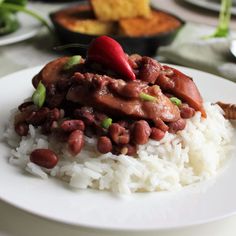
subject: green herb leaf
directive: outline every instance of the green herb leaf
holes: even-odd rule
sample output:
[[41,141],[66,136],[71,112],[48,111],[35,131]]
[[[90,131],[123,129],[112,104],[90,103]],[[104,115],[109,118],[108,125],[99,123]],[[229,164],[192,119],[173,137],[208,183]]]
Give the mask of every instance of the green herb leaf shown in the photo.
[[75,65],[79,64],[81,60],[81,56],[80,55],[77,55],[70,57],[66,63],[63,68],[64,70],[68,70],[75,66]]
[[23,12],[31,16],[40,21],[43,25],[47,27],[49,31],[53,33],[53,31],[51,27],[45,19],[37,13],[36,12],[29,9],[24,6],[24,4],[25,4],[23,0],[20,1],[23,1],[18,4],[13,3],[9,3],[6,1],[2,1],[0,0],[0,9],[5,10],[9,10],[15,12]]
[[44,85],[43,85],[41,81],[40,81],[35,92],[33,93],[32,98],[34,104],[40,108],[41,107],[42,107],[45,101],[46,97],[46,89]]
[[15,4],[21,6],[26,6],[26,5],[28,2],[28,0],[7,0],[3,1],[6,3]]
[[19,28],[19,25],[17,17],[14,13],[8,10],[2,10],[0,7],[0,35],[4,35],[15,31]]
[[147,101],[155,101],[156,99],[156,97],[150,95],[142,92],[143,93],[139,93],[141,94],[139,95],[142,100]]
[[170,100],[171,102],[177,106],[180,106],[182,104],[181,100],[175,97],[171,97]]
[[103,120],[101,124],[103,128],[108,129],[112,123],[112,119],[111,118],[107,118]]

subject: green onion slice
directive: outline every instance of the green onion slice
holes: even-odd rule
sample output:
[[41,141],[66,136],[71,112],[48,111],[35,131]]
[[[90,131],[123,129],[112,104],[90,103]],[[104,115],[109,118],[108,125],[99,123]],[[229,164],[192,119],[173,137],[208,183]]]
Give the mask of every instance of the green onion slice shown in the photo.
[[38,107],[41,108],[43,105],[45,101],[46,97],[46,89],[44,85],[43,85],[41,81],[40,81],[38,85],[36,90],[35,91],[32,96],[33,103]]
[[108,129],[112,123],[112,119],[111,118],[107,118],[103,120],[101,124],[103,128]]
[[212,35],[203,37],[203,39],[215,38],[220,37],[226,37],[229,35],[230,25],[232,2],[232,0],[221,0],[221,6],[220,10],[219,19],[218,25],[215,31]]
[[177,106],[180,106],[182,104],[181,100],[175,97],[171,97],[170,100],[171,102]]
[[77,55],[70,57],[66,63],[63,68],[64,70],[68,70],[72,68],[76,65],[80,63],[81,59],[81,56],[80,55]]
[[141,91],[140,95],[139,95],[142,100],[147,101],[155,101],[156,99],[156,97],[150,95],[142,92]]

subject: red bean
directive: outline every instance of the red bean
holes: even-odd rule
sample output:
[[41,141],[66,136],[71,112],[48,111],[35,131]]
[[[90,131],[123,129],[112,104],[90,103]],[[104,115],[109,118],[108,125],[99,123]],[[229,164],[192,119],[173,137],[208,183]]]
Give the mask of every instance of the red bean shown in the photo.
[[74,112],[74,114],[75,118],[83,120],[86,125],[90,125],[94,123],[95,119],[92,108],[87,107],[83,107],[80,109],[76,109]]
[[165,136],[165,132],[160,129],[153,127],[151,129],[151,133],[150,137],[155,140],[158,141],[159,141]]
[[172,133],[176,133],[176,132],[184,129],[186,125],[186,120],[181,118],[180,119],[174,122],[170,122],[169,125],[169,132]]
[[145,81],[149,83],[154,84],[160,73],[161,67],[161,65],[155,60],[149,57],[144,56],[142,59],[142,63],[141,68],[139,74],[139,79]]
[[112,151],[112,144],[111,140],[107,137],[106,136],[102,136],[98,138],[97,147],[97,148],[99,152],[104,154]]
[[168,131],[169,127],[160,119],[159,118],[154,121],[155,125],[155,127],[165,132]]
[[131,145],[129,144],[127,145],[128,151],[126,155],[133,156],[137,153],[137,146],[135,145]]
[[169,77],[164,74],[166,73],[160,73],[160,74],[157,80],[156,79],[156,84],[160,85],[162,89],[162,90],[167,91],[172,89],[176,86],[175,85],[174,81],[169,78]]
[[29,129],[28,123],[27,125],[24,121],[23,123],[19,123],[15,124],[15,132],[20,136],[27,136]]
[[33,111],[27,118],[26,120],[27,122],[28,123],[33,125],[36,126],[43,124],[46,120],[50,111],[48,108],[44,107],[43,107],[37,111]]
[[72,155],[76,155],[79,154],[82,149],[82,148],[84,145],[84,138],[83,131],[79,130],[74,130],[76,131],[73,131],[70,135],[68,139],[68,148],[70,152]]
[[125,155],[134,156],[137,152],[137,147],[134,145],[128,144],[123,146],[122,146],[120,150],[120,153]]
[[132,136],[134,143],[139,144],[144,144],[148,142],[149,137],[151,133],[151,129],[148,123],[144,120],[140,120],[140,121],[135,122],[133,127],[132,130]]
[[181,117],[187,119],[193,117],[195,113],[195,110],[187,105],[188,104],[182,104],[180,108],[180,113]]
[[50,111],[48,115],[48,120],[53,121],[58,121],[59,120],[61,116],[61,111],[57,108],[55,108],[51,110]]
[[138,69],[138,68],[140,65],[142,61],[142,56],[141,56],[137,54],[133,54],[128,57],[128,62],[133,69]]
[[61,127],[65,132],[72,132],[76,130],[80,130],[83,131],[85,130],[85,126],[83,121],[81,120],[66,120],[62,122]]
[[44,167],[48,169],[55,167],[58,161],[58,157],[57,156],[52,150],[48,149],[36,149],[30,154],[30,158],[31,162],[32,162],[42,167]]
[[130,140],[130,136],[128,130],[127,130],[123,127],[120,125],[116,123],[113,123],[109,128],[109,134],[112,140],[117,144],[128,144]]
[[19,112],[15,115],[14,120],[14,124],[22,123],[26,122],[27,118],[29,117],[32,112],[33,111],[24,110],[23,112]]
[[28,109],[29,109],[30,106],[30,108],[35,105],[33,103],[32,101],[27,101],[29,102],[25,102],[21,104],[18,108],[18,110],[22,112]]

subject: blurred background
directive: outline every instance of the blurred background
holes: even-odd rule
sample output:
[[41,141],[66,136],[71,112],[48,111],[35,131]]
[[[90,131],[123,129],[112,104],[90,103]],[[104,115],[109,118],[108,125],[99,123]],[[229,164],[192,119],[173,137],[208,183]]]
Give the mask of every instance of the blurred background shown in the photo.
[[[43,19],[43,21],[21,11],[16,13],[18,28],[10,34],[0,35],[0,63],[11,62],[11,68],[6,67],[0,69],[0,77],[12,71],[13,67],[17,70],[42,64],[49,60],[64,54],[80,54],[85,55],[86,51],[83,47],[73,48],[69,50],[57,51],[53,50],[53,47],[70,43],[77,43],[87,45],[95,36],[105,34],[110,35],[121,43],[127,53],[137,53],[150,56],[155,57],[164,62],[170,62],[200,69],[234,80],[232,72],[228,70],[223,72],[216,66],[220,63],[225,63],[227,68],[232,66],[233,58],[228,49],[229,49],[236,27],[236,8],[235,1],[232,2],[230,25],[228,26],[229,32],[226,37],[222,37],[204,41],[200,40],[205,36],[213,34],[219,22],[219,14],[221,7],[221,0],[140,0],[138,5],[134,9],[138,14],[134,16],[120,16],[116,19],[101,19],[97,13],[91,5],[89,1],[41,0],[5,0],[5,3],[17,3],[21,2],[25,8],[31,10]],[[197,56],[190,58],[194,55],[183,55],[183,52],[188,50],[176,51],[180,42],[182,48],[188,47],[195,48],[193,53],[201,56],[199,52],[210,51],[209,43],[215,45],[215,50],[220,46],[224,52],[214,51],[221,58],[213,65],[205,65],[209,62],[204,60],[205,56],[201,58]],[[147,4],[152,8],[151,13],[148,17],[144,14]],[[200,48],[196,42],[204,42],[204,47]],[[24,53],[25,57],[18,61],[18,55]],[[112,7],[117,8],[118,4],[114,1]],[[97,8],[101,8],[102,1],[99,1]],[[40,27],[43,22],[46,27]],[[122,12],[128,12],[126,8]],[[48,26],[52,30],[47,30]],[[211,55],[212,51],[207,54]],[[186,43],[182,44],[184,40]]]
[[[44,64],[56,58],[65,55],[79,54],[86,55],[85,47],[97,36],[106,34],[111,36],[120,42],[127,53],[138,53],[156,58],[163,63],[172,63],[205,71],[236,82],[236,60],[232,49],[236,38],[236,1],[233,0],[231,6],[231,0],[225,0],[225,5],[219,0],[139,0],[134,9],[117,4],[119,0],[112,1],[111,14],[102,12],[102,5],[107,0],[100,0],[98,6],[91,6],[91,1],[70,0],[8,0],[0,1],[0,77],[24,69]],[[43,232],[43,235],[62,235],[79,235],[77,230],[53,222],[38,218],[13,207],[0,200],[0,236],[42,235],[38,232]],[[216,236],[225,235],[236,235],[236,217],[212,224],[176,232],[165,233],[161,235],[208,235],[212,233]],[[55,50],[54,47],[72,43],[83,45],[67,49]],[[120,8],[118,14],[114,14]]]

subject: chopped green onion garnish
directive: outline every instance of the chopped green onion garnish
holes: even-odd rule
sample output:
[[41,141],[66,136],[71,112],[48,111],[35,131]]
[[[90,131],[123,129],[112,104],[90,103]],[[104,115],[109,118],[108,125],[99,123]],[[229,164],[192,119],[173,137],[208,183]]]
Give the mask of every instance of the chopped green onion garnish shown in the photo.
[[155,101],[156,99],[156,97],[150,95],[142,92],[143,93],[139,93],[141,94],[139,95],[142,100],[147,101]]
[[42,107],[45,101],[46,97],[46,89],[44,85],[43,85],[41,81],[40,81],[38,85],[36,90],[35,91],[32,96],[33,103],[40,108],[41,107]]
[[217,37],[227,37],[229,34],[230,24],[231,12],[232,4],[232,0],[221,0],[221,7],[219,17],[219,22],[217,27],[215,31],[212,35],[204,37],[205,39]]
[[112,119],[111,118],[107,118],[103,120],[101,124],[103,128],[108,129],[112,123]]
[[180,106],[182,104],[181,100],[175,97],[171,97],[170,100],[171,102],[177,106]]
[[75,66],[75,65],[79,64],[81,60],[81,56],[80,55],[77,55],[70,57],[66,63],[63,68],[64,70],[68,70]]

